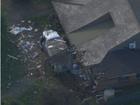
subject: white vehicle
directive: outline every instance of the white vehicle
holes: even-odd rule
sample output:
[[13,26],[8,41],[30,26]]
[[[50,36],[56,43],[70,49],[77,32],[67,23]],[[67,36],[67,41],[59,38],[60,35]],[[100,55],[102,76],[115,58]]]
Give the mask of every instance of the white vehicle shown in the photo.
[[41,38],[41,46],[43,50],[43,51],[48,52],[46,53],[50,56],[53,56],[62,51],[66,49],[67,47],[66,43],[62,37],[60,37],[60,36],[56,31],[50,30],[47,30],[43,31],[43,34]]

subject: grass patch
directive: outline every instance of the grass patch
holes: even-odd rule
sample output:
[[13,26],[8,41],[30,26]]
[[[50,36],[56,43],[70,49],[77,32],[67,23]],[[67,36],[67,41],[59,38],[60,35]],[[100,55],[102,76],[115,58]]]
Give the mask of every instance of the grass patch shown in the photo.
[[96,99],[94,97],[90,97],[85,99],[84,99],[81,105],[99,105],[96,103]]
[[3,11],[2,14],[2,27],[1,32],[2,30],[1,37],[2,43],[1,41],[2,47],[1,45],[2,49],[1,56],[2,64],[1,71],[2,75],[1,80],[2,78],[2,93],[7,90],[6,88],[8,83],[13,83],[17,80],[21,78],[25,75],[25,70],[24,66],[25,67],[23,63],[18,60],[15,60],[8,57],[8,54],[13,56],[17,56],[20,53],[17,47],[12,43],[11,43],[9,39],[10,39],[10,36],[8,32],[7,27],[6,17]]
[[54,30],[62,34],[63,33],[64,33],[62,28],[59,22],[57,17],[55,15],[49,14],[51,15],[46,15],[34,17],[31,17],[28,19],[36,23],[36,26],[41,27],[39,28],[44,29],[45,28]]
[[49,28],[47,29],[52,29],[60,33],[60,34],[64,34],[64,32],[59,22],[59,20],[55,11],[51,2],[51,0],[31,0],[34,5],[42,5],[46,4],[46,14],[44,15],[27,18],[33,21],[38,25],[40,25],[38,26],[42,28],[40,29]]
[[1,105],[19,105],[19,102],[16,100],[11,96],[7,96],[4,100],[3,99]]
[[42,101],[43,98],[44,86],[45,88],[44,83],[45,85],[44,81],[41,81],[37,80],[34,85],[27,90],[22,96],[17,99],[18,100],[20,101],[20,105],[42,105],[43,99]]
[[43,16],[31,17],[30,19],[36,23],[40,26],[44,28],[46,26],[49,28],[56,29],[54,30],[58,30],[62,29],[60,23],[59,25],[59,21],[56,19],[58,18],[52,15],[47,16],[49,15],[45,15]]
[[8,96],[3,99],[2,101],[2,105],[43,105],[42,101],[43,103],[44,86],[45,88],[44,84],[45,86],[45,81],[37,80],[36,80],[33,86],[32,86],[19,97],[16,98],[18,99],[13,98],[12,96]]

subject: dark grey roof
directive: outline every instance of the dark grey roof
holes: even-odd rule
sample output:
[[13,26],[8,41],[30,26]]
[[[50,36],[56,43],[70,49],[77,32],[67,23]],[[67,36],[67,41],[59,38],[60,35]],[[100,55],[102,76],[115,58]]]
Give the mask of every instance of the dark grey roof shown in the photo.
[[[89,1],[85,3],[86,0],[83,0],[79,3],[75,3],[81,0],[74,0],[70,2],[69,2],[65,0],[67,2],[62,2],[61,0],[57,0],[60,2],[57,2],[53,1],[53,4],[55,9],[57,13],[61,23],[66,33],[68,33],[78,29],[92,22],[105,13],[101,12],[99,15],[98,12],[100,12],[93,8],[97,5],[97,6],[100,5],[101,1],[97,1],[97,3],[91,1],[94,1],[92,0],[87,0]],[[77,5],[79,4],[87,4],[85,5]]]
[[93,71],[95,73],[104,73],[104,77],[106,78],[110,78],[114,77],[121,76],[133,73],[140,73],[140,50],[136,50],[132,51],[127,49],[122,49],[124,50],[119,50],[113,51],[108,53],[107,55],[100,64],[95,65]]
[[[126,0],[107,0],[105,3],[104,0],[53,0],[53,4],[56,11],[59,17],[61,23],[66,32],[68,33],[78,29],[94,21],[105,14],[110,12],[113,11],[117,11],[117,9],[120,9],[120,11],[122,10],[126,12],[126,8],[128,8],[128,1]],[[113,19],[117,24],[116,18],[119,18],[119,16],[117,17],[113,16],[115,14],[112,14]],[[121,6],[122,5],[118,6],[118,3],[121,4],[123,3],[123,7]],[[77,5],[79,4],[85,4],[83,5]],[[130,16],[132,15],[131,13]]]

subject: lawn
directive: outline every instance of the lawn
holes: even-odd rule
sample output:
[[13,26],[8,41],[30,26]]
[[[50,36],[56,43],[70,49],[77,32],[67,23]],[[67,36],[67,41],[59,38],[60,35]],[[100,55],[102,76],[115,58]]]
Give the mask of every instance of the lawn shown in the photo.
[[6,17],[3,11],[2,14],[2,28],[1,39],[2,43],[1,41],[2,46],[1,44],[2,48],[1,56],[2,66],[1,71],[2,75],[1,80],[2,78],[2,93],[6,91],[7,91],[8,85],[9,84],[15,84],[13,83],[17,81],[15,80],[18,80],[24,76],[26,71],[25,69],[25,65],[20,60],[16,60],[9,57],[8,56],[8,55],[17,56],[20,52],[16,46],[17,45],[15,45],[11,42],[10,41],[10,34],[8,33],[8,29],[7,24]]
[[90,97],[85,99],[84,99],[81,105],[98,105],[96,102],[96,101],[95,97]]

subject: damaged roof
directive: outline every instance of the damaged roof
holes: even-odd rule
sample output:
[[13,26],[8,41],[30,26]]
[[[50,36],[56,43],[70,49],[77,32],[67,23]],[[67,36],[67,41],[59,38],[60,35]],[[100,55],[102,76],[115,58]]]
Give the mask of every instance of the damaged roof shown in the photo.
[[62,25],[66,33],[68,34],[77,30],[95,21],[102,16],[107,15],[105,14],[110,14],[115,26],[106,32],[102,35],[100,35],[94,39],[92,39],[84,43],[79,46],[77,46],[79,50],[83,50],[86,52],[84,56],[83,57],[84,65],[87,65],[85,66],[96,64],[102,61],[102,60],[105,56],[109,50],[123,42],[130,38],[139,32],[140,32],[139,25],[131,6],[128,1],[129,0],[106,0],[108,1],[100,0],[86,0],[88,1],[82,0],[72,0],[68,1],[64,0],[55,0],[54,2],[53,0],[53,5],[58,15],[60,22]]

